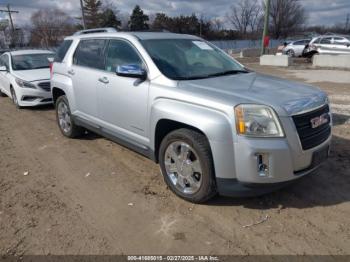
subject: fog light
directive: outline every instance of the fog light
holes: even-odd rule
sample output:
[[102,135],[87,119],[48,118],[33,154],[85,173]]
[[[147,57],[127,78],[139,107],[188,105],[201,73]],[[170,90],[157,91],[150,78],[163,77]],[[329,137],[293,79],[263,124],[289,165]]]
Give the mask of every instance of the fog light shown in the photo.
[[265,153],[258,153],[257,155],[256,153],[257,161],[257,167],[258,175],[261,177],[265,177],[269,176],[269,155]]

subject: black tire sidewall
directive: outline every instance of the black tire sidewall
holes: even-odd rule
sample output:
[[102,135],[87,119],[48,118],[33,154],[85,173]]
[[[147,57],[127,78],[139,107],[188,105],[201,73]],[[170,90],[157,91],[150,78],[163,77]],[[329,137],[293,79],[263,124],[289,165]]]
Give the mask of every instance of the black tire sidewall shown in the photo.
[[[216,194],[215,185],[215,178],[213,164],[211,155],[210,150],[209,143],[206,145],[198,145],[193,137],[190,132],[186,132],[186,130],[182,129],[181,130],[172,132],[165,137],[162,142],[160,146],[159,153],[159,163],[161,170],[163,176],[165,181],[168,186],[175,194],[188,201],[196,203],[202,203],[206,201]],[[172,143],[177,141],[182,141],[186,143],[192,147],[196,152],[199,158],[202,170],[202,182],[200,188],[196,193],[192,194],[185,194],[178,190],[173,184],[168,176],[165,168],[164,161],[165,152],[168,146]]]

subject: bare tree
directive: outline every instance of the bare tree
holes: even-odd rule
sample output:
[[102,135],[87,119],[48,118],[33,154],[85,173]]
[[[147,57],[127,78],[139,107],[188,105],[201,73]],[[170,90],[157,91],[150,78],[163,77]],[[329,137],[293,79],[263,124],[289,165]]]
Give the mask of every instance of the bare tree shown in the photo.
[[32,14],[31,21],[32,25],[31,36],[31,41],[33,45],[38,45],[42,47],[49,47],[57,45],[66,35],[70,35],[75,30],[70,20],[72,20],[66,13],[59,9],[44,9],[36,12]]
[[212,29],[215,31],[219,31],[223,30],[224,26],[223,28],[223,23],[221,19],[219,18],[215,18],[210,21]]
[[287,37],[287,36],[296,32],[300,30],[305,23],[307,19],[304,9],[299,0],[271,0],[270,9],[271,32],[274,38],[278,39],[282,37]]
[[257,29],[258,23],[262,14],[262,10],[260,5],[258,1],[254,0],[242,0],[230,7],[230,11],[226,16],[235,29],[239,31],[241,35],[246,36],[248,31],[254,31]]

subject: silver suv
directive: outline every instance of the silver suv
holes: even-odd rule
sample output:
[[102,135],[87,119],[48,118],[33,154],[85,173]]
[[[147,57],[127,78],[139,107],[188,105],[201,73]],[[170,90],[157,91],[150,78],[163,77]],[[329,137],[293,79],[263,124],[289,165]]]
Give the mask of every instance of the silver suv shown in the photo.
[[133,32],[116,32],[75,35],[66,38],[57,53],[52,69],[51,83],[59,127],[64,136],[71,138],[80,136],[85,128],[102,135],[150,158],[160,165],[165,181],[171,190],[184,199],[197,203],[206,201],[217,193],[229,196],[249,196],[263,194],[279,188],[312,172],[328,157],[331,138],[331,116],[326,93],[310,86],[256,73],[248,70],[217,47],[195,36],[167,33]]

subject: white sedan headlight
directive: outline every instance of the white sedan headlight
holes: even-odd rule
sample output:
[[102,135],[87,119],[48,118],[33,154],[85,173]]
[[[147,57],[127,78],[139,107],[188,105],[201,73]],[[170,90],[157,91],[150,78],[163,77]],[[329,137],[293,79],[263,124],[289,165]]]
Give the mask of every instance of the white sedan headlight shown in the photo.
[[267,106],[263,105],[246,104],[242,104],[235,107],[236,128],[239,135],[242,135],[254,137],[283,137],[284,135],[280,122],[276,114],[273,109]]
[[15,80],[18,85],[19,86],[23,88],[29,88],[36,89],[36,86],[35,85],[31,83],[18,78],[15,79]]

